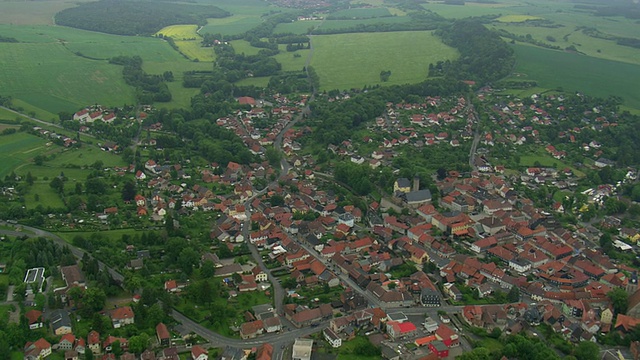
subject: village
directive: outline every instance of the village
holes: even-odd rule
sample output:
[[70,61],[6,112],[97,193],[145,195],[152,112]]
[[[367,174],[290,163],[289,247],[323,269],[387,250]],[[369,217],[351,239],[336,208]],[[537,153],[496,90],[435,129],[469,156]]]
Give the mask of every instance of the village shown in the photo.
[[[247,347],[221,344],[192,328],[202,338],[201,345],[174,345],[175,338],[190,334],[162,323],[155,324],[156,338],[128,353],[129,339],[91,332],[85,337],[75,337],[67,308],[45,314],[33,309],[23,314],[31,329],[40,329],[47,322],[59,342],[53,344],[44,339],[25,344],[25,359],[42,359],[57,350],[70,360],[89,352],[104,359],[116,359],[112,344],[118,341],[120,359],[132,360],[141,349],[140,359],[177,359],[187,352],[194,360],[206,360],[210,353],[206,347],[225,347],[222,359],[281,359],[286,352],[294,359],[311,359],[314,353],[329,353],[362,336],[377,347],[383,359],[448,359],[470,350],[479,335],[537,334],[541,326],[568,343],[595,342],[613,332],[625,337],[640,321],[640,301],[636,268],[609,257],[600,244],[608,228],[620,229],[612,244],[618,252],[635,253],[640,231],[622,226],[622,220],[612,215],[597,220],[568,225],[560,218],[570,211],[580,218],[616,194],[620,185],[637,181],[636,169],[624,169],[624,179],[583,191],[582,202],[526,197],[550,186],[566,192],[576,190],[581,177],[575,172],[611,167],[597,139],[580,145],[575,136],[582,129],[574,127],[559,135],[568,142],[551,146],[537,129],[550,125],[553,118],[543,107],[562,111],[561,99],[532,97],[529,107],[516,99],[502,106],[493,106],[492,122],[510,127],[478,132],[478,114],[468,99],[429,97],[419,104],[387,104],[387,111],[367,127],[369,135],[326,148],[334,159],[376,170],[394,167],[394,160],[407,148],[442,147],[472,149],[470,172],[447,168],[430,178],[396,176],[389,193],[357,203],[317,158],[304,152],[304,137],[314,130],[304,120],[308,98],[293,101],[278,95],[268,101],[242,97],[237,102],[250,107],[217,119],[216,124],[234,132],[260,161],[244,165],[234,162],[196,166],[188,162],[174,163],[148,158],[140,170],[133,166],[103,170],[111,176],[135,178],[137,193],[118,207],[112,204],[89,219],[50,216],[48,229],[108,230],[117,224],[178,228],[190,217],[207,216],[209,229],[203,240],[212,244],[210,251],[203,251],[196,267],[212,264],[230,298],[253,292],[268,293],[272,303],[254,304],[243,311],[244,322],[233,327],[234,336],[260,345]],[[589,154],[592,164],[530,166],[519,172],[501,163],[491,151],[503,145],[522,146],[534,142],[558,162],[576,152]],[[66,293],[74,287],[86,288],[82,268],[73,265],[60,268],[66,287],[54,290],[65,304],[72,304]],[[163,273],[163,292],[179,299],[192,285],[188,277]],[[141,271],[152,257],[148,251],[132,247],[118,250],[128,254],[125,271]],[[115,330],[133,324],[136,317],[130,305],[106,311]],[[88,129],[94,121],[112,122],[113,115],[84,109],[73,116]],[[43,271],[32,268],[24,279],[29,285],[26,302],[42,289]],[[581,120],[589,127],[616,126],[594,110]],[[154,134],[163,134],[163,123],[148,124],[150,138],[139,140],[137,146],[155,148]],[[244,254],[248,259],[242,263],[219,256],[222,247],[227,254]],[[282,152],[283,159],[267,159],[270,146]],[[612,293],[629,300],[622,306],[612,298]],[[482,103],[492,96],[488,90],[477,96]],[[288,332],[306,333],[293,341]],[[144,117],[153,118],[153,109],[147,108]],[[130,302],[138,302],[141,296],[135,293]],[[340,96],[330,101],[344,101],[349,96]],[[629,350],[637,354],[637,342]]]

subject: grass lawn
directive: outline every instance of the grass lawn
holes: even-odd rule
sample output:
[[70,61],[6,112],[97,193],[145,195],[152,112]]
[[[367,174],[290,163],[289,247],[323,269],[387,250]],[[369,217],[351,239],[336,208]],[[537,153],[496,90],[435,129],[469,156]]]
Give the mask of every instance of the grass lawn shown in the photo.
[[13,351],[12,350],[10,359],[13,360],[23,360],[24,358],[24,354],[21,352],[17,351]]
[[55,158],[46,162],[47,166],[61,167],[65,167],[70,165],[75,166],[88,166],[93,164],[97,161],[102,161],[105,168],[109,167],[122,166],[126,165],[121,156],[113,154],[113,153],[101,150],[96,147],[85,147],[81,149],[66,149],[62,152],[55,155]]
[[[31,187],[28,193],[25,198],[25,203],[28,209],[32,209],[40,205],[47,207],[60,208],[64,207],[64,203],[58,194],[49,185],[50,181],[36,181]],[[36,195],[38,196],[39,200],[35,199]]]
[[368,360],[379,359],[379,356],[369,357],[371,356],[363,356],[354,354],[356,347],[365,345],[366,346],[372,346],[366,337],[361,336],[357,336],[355,339],[342,343],[342,346],[338,349],[338,355],[336,360]]
[[[640,93],[636,91],[637,87],[636,79],[640,78],[640,65],[631,64],[601,59],[560,51],[539,48],[532,46],[518,44],[513,46],[517,57],[517,62],[515,70],[520,76],[513,79],[520,80],[526,79],[537,81],[539,87],[549,89],[563,88],[564,91],[580,91],[593,96],[604,97],[615,95],[622,97],[628,106],[640,108]],[[548,69],[555,69],[553,72]]]
[[26,164],[30,163],[35,156],[48,151],[45,140],[34,135],[19,132],[13,134],[0,136],[0,153],[3,159],[0,163],[0,177],[3,177],[12,171],[24,166]]
[[529,167],[533,166],[537,163],[543,166],[554,167],[558,169],[570,168],[576,176],[580,177],[584,177],[586,175],[581,171],[560,160],[556,159],[549,155],[542,153],[540,149],[536,153],[525,155],[524,154],[520,156],[520,165]]
[[[429,64],[442,60],[453,59],[457,56],[457,52],[444,44],[430,32],[391,32],[389,33],[362,33],[314,36],[312,40],[314,48],[311,64],[316,70],[320,78],[320,86],[322,90],[345,89],[367,85],[416,83],[426,79]],[[383,83],[380,79],[380,71],[391,70],[391,75],[388,82]]]
[[[307,49],[298,50],[294,52],[287,52],[285,48],[287,46],[281,46],[281,52],[273,57],[282,65],[282,71],[299,71],[303,69],[305,65],[307,59],[311,51]],[[294,54],[298,54],[302,56],[299,57],[294,57]]]
[[26,117],[12,112],[8,110],[1,108],[0,109],[0,120],[14,121],[18,118],[22,119],[26,119]]
[[490,352],[495,353],[501,350],[504,346],[504,344],[500,341],[496,339],[486,337],[479,341],[478,347],[483,347],[489,350]]
[[251,46],[249,42],[245,40],[232,40],[234,41],[230,41],[230,43],[234,49],[236,54],[254,55],[258,54],[258,52],[262,49]]

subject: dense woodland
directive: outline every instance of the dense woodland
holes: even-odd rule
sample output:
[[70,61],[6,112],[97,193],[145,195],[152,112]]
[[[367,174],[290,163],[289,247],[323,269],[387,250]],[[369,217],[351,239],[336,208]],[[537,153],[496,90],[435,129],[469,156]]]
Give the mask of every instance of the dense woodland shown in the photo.
[[166,26],[178,24],[192,24],[205,25],[207,18],[220,18],[230,16],[230,13],[215,6],[176,4],[164,2],[129,1],[125,0],[103,0],[96,2],[83,3],[76,7],[63,10],[55,15],[56,24],[82,29],[120,35],[152,35]]

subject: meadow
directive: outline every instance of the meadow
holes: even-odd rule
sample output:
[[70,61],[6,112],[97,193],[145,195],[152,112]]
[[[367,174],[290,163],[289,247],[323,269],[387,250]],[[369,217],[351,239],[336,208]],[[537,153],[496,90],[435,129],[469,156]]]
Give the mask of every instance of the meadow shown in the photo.
[[20,132],[9,135],[0,135],[0,154],[2,154],[2,160],[0,163],[0,177],[3,178],[12,171],[29,164],[35,156],[45,153],[49,150],[44,139],[25,133]]
[[640,77],[640,65],[631,64],[595,58],[567,52],[538,48],[533,46],[516,44],[512,46],[516,53],[517,61],[515,72],[521,76],[511,76],[511,80],[536,80],[540,88],[549,89],[561,88],[565,91],[580,91],[592,96],[605,97],[612,95],[620,96],[625,100],[625,104],[636,108],[640,108],[640,95],[637,91],[637,81]]
[[386,84],[399,84],[420,82],[427,77],[429,63],[435,63],[440,60],[454,59],[457,55],[457,51],[445,45],[430,32],[393,32],[389,33],[362,33],[313,36],[314,53],[310,65],[315,68],[320,78],[320,86],[322,90],[345,89],[367,85],[383,84],[380,78],[380,72],[390,70],[392,74]]
[[156,35],[160,34],[173,39],[180,52],[193,61],[197,59],[198,61],[211,62],[215,60],[215,54],[212,48],[202,47],[201,45],[202,37],[197,33],[198,25],[173,25],[161,29]]
[[143,67],[146,72],[153,74],[161,74],[166,71],[172,71],[176,80],[168,85],[173,97],[172,102],[156,104],[162,107],[180,107],[189,106],[191,97],[197,93],[197,89],[186,89],[181,86],[184,71],[210,69],[212,63],[189,61],[177,52],[165,41],[158,38],[117,36],[62,27],[40,26],[16,26],[0,25],[0,34],[14,37],[23,42],[18,44],[0,43],[0,62],[8,64],[0,70],[0,80],[5,86],[3,93],[12,94],[14,106],[23,107],[25,112],[34,112],[37,117],[47,120],[57,117],[59,111],[74,111],[89,104],[98,103],[108,106],[120,106],[126,103],[135,103],[134,90],[123,82],[122,67],[108,64],[106,59],[119,55],[131,56],[138,55],[144,60]]
[[321,20],[306,20],[302,21],[297,21],[286,23],[282,23],[278,24],[274,30],[275,34],[283,33],[304,34],[308,34],[309,30],[319,26],[324,22]]
[[0,2],[0,24],[23,25],[52,25],[54,15],[60,11],[77,5],[76,3],[87,1],[83,0],[73,2],[66,0],[48,0],[46,1],[4,1]]

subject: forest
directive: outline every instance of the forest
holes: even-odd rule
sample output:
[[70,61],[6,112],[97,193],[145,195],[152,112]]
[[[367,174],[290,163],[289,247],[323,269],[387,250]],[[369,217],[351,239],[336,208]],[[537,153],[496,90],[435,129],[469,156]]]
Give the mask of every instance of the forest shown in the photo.
[[205,25],[207,18],[223,18],[232,14],[215,6],[175,4],[164,2],[130,1],[124,0],[101,0],[97,2],[82,3],[78,6],[60,11],[55,16],[55,24],[87,30],[120,35],[152,35],[166,26],[180,24],[192,24]]
[[448,26],[444,26],[435,33],[447,44],[455,48],[461,53],[458,60],[446,63],[433,75],[462,80],[472,80],[486,84],[500,79],[508,75],[515,64],[515,56],[513,50],[501,39],[499,35],[485,28],[480,22],[471,20],[459,20]]

